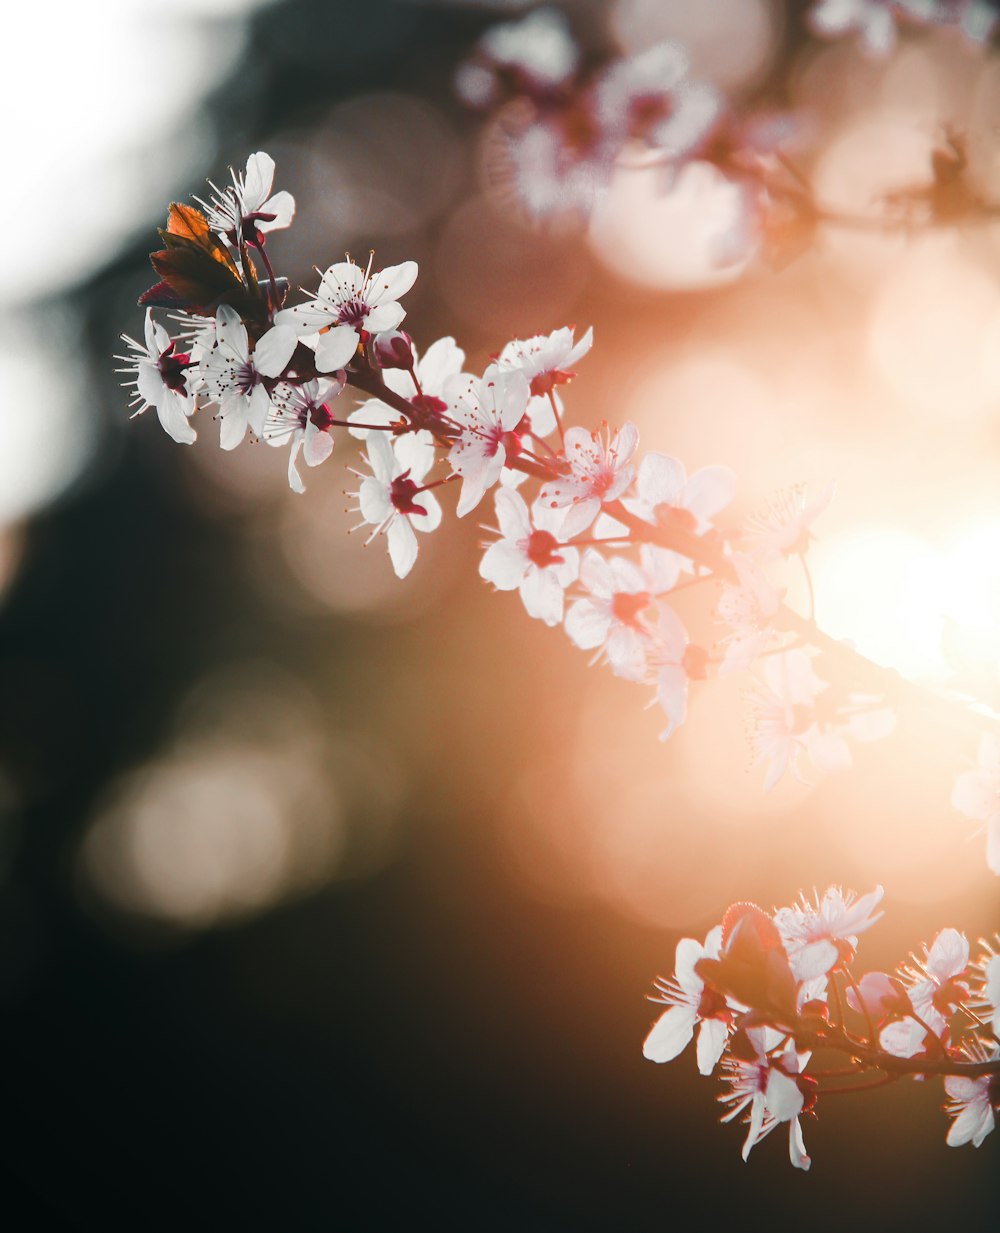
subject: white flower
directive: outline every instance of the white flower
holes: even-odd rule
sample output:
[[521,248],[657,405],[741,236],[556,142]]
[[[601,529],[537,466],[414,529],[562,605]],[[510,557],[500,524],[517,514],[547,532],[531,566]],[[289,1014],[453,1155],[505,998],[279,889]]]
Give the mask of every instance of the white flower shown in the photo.
[[663,561],[668,554],[659,553],[648,545],[642,545],[642,568],[627,558],[617,557],[607,561],[594,549],[588,548],[583,557],[580,579],[590,596],[575,601],[567,613],[565,627],[569,638],[581,649],[600,649],[617,676],[641,682],[647,678],[647,658],[657,645],[657,629],[646,613],[655,608],[654,596],[670,589],[676,579],[676,571],[671,575],[669,562]]
[[378,534],[385,533],[391,562],[398,577],[405,578],[416,561],[418,546],[415,530],[430,532],[437,528],[441,520],[441,509],[433,493],[420,485],[435,460],[434,451],[412,433],[401,437],[394,446],[387,433],[372,432],[368,438],[365,458],[372,473],[369,477],[355,471],[361,480],[358,496],[358,507],[365,523],[374,527],[367,544]]
[[551,529],[551,513],[537,503],[531,515],[522,497],[512,489],[500,489],[495,496],[496,513],[502,538],[489,546],[480,564],[480,575],[500,590],[518,589],[528,614],[552,626],[560,624],[563,618],[565,588],[577,579],[579,571],[579,550],[561,544]]
[[983,823],[987,832],[987,864],[995,874],[1000,874],[1000,743],[993,733],[984,733],[981,738],[978,756],[978,768],[958,775],[951,796],[952,805],[967,816]]
[[789,1123],[789,1152],[791,1163],[797,1168],[808,1170],[812,1161],[806,1154],[798,1117],[805,1107],[805,1096],[796,1076],[801,1074],[809,1059],[809,1053],[797,1054],[791,1041],[776,1058],[768,1056],[783,1040],[781,1033],[767,1027],[747,1029],[746,1035],[758,1056],[753,1062],[730,1056],[724,1063],[725,1077],[733,1090],[719,1099],[733,1107],[721,1120],[727,1123],[749,1108],[749,1130],[741,1153],[745,1162],[752,1148],[782,1122]]
[[234,243],[244,239],[254,240],[253,231],[263,233],[290,226],[296,207],[292,195],[285,190],[271,195],[275,166],[273,159],[266,153],[259,151],[249,156],[245,173],[240,174],[231,169],[232,186],[221,190],[209,181],[215,195],[209,204],[196,198],[205,210],[210,227],[220,235],[233,235]]
[[870,928],[884,913],[873,913],[885,893],[879,885],[875,890],[857,899],[851,891],[846,894],[838,887],[830,887],[815,906],[802,899],[798,905],[779,909],[772,917],[780,933],[796,981],[809,981],[826,974],[844,958],[844,944],[852,950],[856,948],[858,935]]
[[748,669],[753,662],[769,645],[776,634],[770,622],[780,608],[781,596],[770,584],[757,564],[745,553],[735,552],[732,556],[732,562],[738,577],[738,584],[724,583],[717,607],[717,615],[734,631],[721,640],[726,649],[718,671],[721,676]]
[[199,365],[199,374],[213,399],[219,403],[222,421],[221,446],[228,451],[241,443],[249,426],[258,436],[262,435],[266,418],[272,404],[261,377],[278,377],[286,366],[296,345],[295,334],[287,328],[273,327],[261,337],[251,354],[247,331],[237,312],[228,305],[219,305],[216,316],[216,344],[212,351],[203,357]]
[[[446,383],[460,373],[466,355],[451,336],[435,340],[421,357],[413,347],[413,371],[396,368],[383,369],[381,376],[388,389],[412,404],[414,422],[430,424],[444,422],[447,417],[448,405],[444,395]],[[400,411],[377,398],[367,400],[348,416],[351,435],[366,440],[370,432],[364,425],[389,425],[400,422],[402,418]],[[432,440],[430,434],[425,432],[425,439]]]
[[676,458],[651,451],[644,456],[639,466],[635,488],[636,496],[622,500],[630,512],[650,523],[679,529],[700,536],[710,530],[712,518],[733,502],[736,489],[736,475],[730,468],[723,466],[708,466],[700,469],[688,477],[683,463]]
[[565,435],[565,451],[568,473],[544,484],[538,498],[553,508],[571,507],[562,524],[562,534],[567,540],[587,529],[597,516],[603,503],[615,501],[625,493],[635,477],[635,468],[629,463],[638,445],[638,429],[628,421],[612,436],[609,429],[603,436],[578,427],[570,428]]
[[276,386],[271,396],[272,406],[265,420],[262,436],[269,444],[278,445],[290,442],[288,469],[289,484],[293,491],[301,493],[305,489],[295,464],[300,450],[307,466],[315,467],[329,457],[333,449],[332,427],[333,417],[326,404],[342,391],[344,383],[342,378],[336,381],[324,381],[312,380],[298,387],[282,381]]
[[[996,1075],[987,1074],[974,1079],[958,1076],[945,1076],[944,1087],[950,1099],[945,1112],[954,1119],[945,1140],[949,1146],[960,1146],[970,1142],[978,1148],[995,1127],[995,1111],[1000,1103],[1000,1095]],[[976,1060],[991,1061],[1000,1058],[1000,1047],[995,1042],[987,1045],[980,1042],[975,1054]]]
[[578,341],[574,343],[572,327],[563,327],[547,335],[537,335],[525,340],[512,340],[506,344],[500,354],[498,361],[501,368],[519,368],[529,380],[532,397],[549,395],[557,384],[567,383],[576,375],[572,370],[574,365],[590,351],[593,340],[593,329],[589,328]]
[[154,406],[163,429],[178,443],[193,443],[197,435],[188,420],[195,408],[191,384],[192,356],[178,351],[175,343],[164,328],[153,320],[151,310],[146,309],[144,345],[125,335],[120,336],[134,354],[114,357],[127,363],[127,367],[116,371],[130,376],[122,383],[124,387],[135,386],[135,393],[130,403],[133,418]]
[[791,555],[799,555],[805,552],[812,537],[809,528],[812,521],[831,502],[835,489],[831,484],[811,501],[807,501],[805,485],[796,485],[779,494],[768,508],[749,520],[745,535],[748,544],[756,555],[765,561]]
[[708,933],[703,946],[691,938],[684,938],[677,944],[674,975],[670,980],[657,980],[659,995],[655,999],[668,1007],[652,1027],[643,1045],[643,1056],[659,1064],[672,1060],[681,1053],[693,1036],[696,1025],[700,1023],[697,1047],[697,1061],[699,1072],[704,1075],[711,1074],[723,1053],[728,1037],[728,1027],[731,1016],[730,1009],[724,997],[705,993],[705,984],[694,969],[701,958],[719,959],[723,927],[717,926]]
[[316,349],[316,367],[324,373],[342,369],[355,354],[363,332],[374,333],[396,328],[406,314],[397,299],[412,287],[418,272],[417,263],[411,260],[372,274],[370,261],[364,272],[353,261],[347,261],[330,265],[322,276],[319,290],[309,303],[282,310],[275,315],[275,324],[292,328],[299,337],[321,330]]
[[810,25],[818,34],[826,36],[838,36],[856,28],[861,37],[867,50],[874,55],[886,55],[893,50],[896,40],[895,20],[891,5],[884,0],[820,0],[808,14]]
[[722,99],[708,83],[694,82],[689,79],[687,55],[678,44],[666,42],[648,48],[633,56],[616,62],[606,70],[596,87],[595,97],[597,114],[606,134],[621,143],[630,138],[637,138],[679,160],[691,156],[709,135],[722,113]]
[[499,481],[507,456],[506,436],[516,428],[525,412],[529,394],[528,380],[519,370],[502,370],[492,363],[480,379],[463,373],[446,381],[445,390],[451,418],[460,428],[460,434],[449,452],[449,461],[454,471],[463,477],[462,491],[457,508],[458,517],[463,517],[478,505],[486,491]]

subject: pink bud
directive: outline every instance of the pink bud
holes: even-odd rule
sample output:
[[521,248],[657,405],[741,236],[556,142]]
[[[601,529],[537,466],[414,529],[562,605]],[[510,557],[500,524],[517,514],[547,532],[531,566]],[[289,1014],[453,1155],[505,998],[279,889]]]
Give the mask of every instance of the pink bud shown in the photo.
[[404,331],[393,329],[376,334],[374,340],[374,355],[381,368],[395,368],[412,370],[414,363],[411,337]]

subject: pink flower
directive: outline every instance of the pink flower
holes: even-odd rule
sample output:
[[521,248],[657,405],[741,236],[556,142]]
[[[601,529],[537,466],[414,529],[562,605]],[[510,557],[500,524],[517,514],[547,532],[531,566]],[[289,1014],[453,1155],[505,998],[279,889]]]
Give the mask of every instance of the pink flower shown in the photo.
[[950,1019],[956,1007],[969,999],[969,989],[964,979],[969,959],[969,943],[964,935],[951,927],[940,932],[925,953],[925,959],[903,969],[904,983],[915,1017],[907,1017],[884,1028],[880,1034],[880,1045],[888,1052],[900,1057],[913,1057],[923,1049],[927,1034],[925,1027],[941,1040],[946,1036]]
[[711,518],[733,502],[736,489],[736,475],[730,468],[723,466],[710,466],[700,469],[688,477],[683,463],[676,458],[651,451],[644,456],[639,466],[636,484],[636,496],[624,502],[631,512],[651,523],[669,526],[674,525],[693,534],[702,535],[711,528]]
[[574,343],[572,327],[563,327],[547,335],[538,335],[525,340],[513,340],[505,345],[497,361],[501,368],[519,368],[529,380],[532,397],[548,395],[557,384],[567,383],[576,375],[572,370],[575,364],[590,351],[593,340],[593,329],[589,328],[578,342]]
[[543,485],[538,498],[555,509],[571,507],[562,524],[562,533],[565,538],[572,538],[588,528],[600,512],[603,503],[615,501],[626,492],[635,477],[635,468],[629,463],[638,445],[638,430],[630,421],[612,436],[609,429],[604,437],[580,428],[570,428],[565,435],[565,452],[569,473]]
[[814,518],[825,509],[832,499],[835,490],[832,484],[811,501],[806,500],[805,485],[796,485],[776,497],[769,507],[748,521],[745,538],[753,553],[765,561],[804,553],[812,537],[809,527]]
[[801,1074],[809,1058],[809,1053],[797,1054],[791,1041],[779,1055],[770,1055],[780,1044],[784,1036],[772,1028],[750,1028],[745,1035],[757,1056],[752,1062],[731,1055],[724,1063],[725,1077],[732,1090],[719,1099],[733,1108],[721,1119],[727,1123],[749,1108],[749,1129],[742,1151],[742,1159],[746,1161],[752,1148],[782,1122],[789,1123],[789,1152],[791,1163],[797,1168],[808,1170],[812,1162],[806,1154],[798,1116],[807,1107]]
[[343,374],[335,381],[312,380],[298,387],[282,381],[275,388],[271,397],[272,405],[264,424],[262,438],[273,446],[291,442],[288,465],[289,485],[293,491],[301,493],[305,489],[295,464],[300,451],[307,466],[315,467],[327,459],[333,450],[332,425],[334,419],[326,403],[341,393],[344,385]]
[[725,998],[706,986],[695,970],[698,961],[704,958],[718,959],[721,950],[722,926],[717,926],[708,933],[704,945],[686,937],[677,944],[674,976],[670,979],[656,981],[659,993],[653,1000],[661,1002],[668,1007],[652,1027],[643,1045],[643,1054],[649,1060],[659,1063],[667,1062],[679,1056],[693,1036],[696,1025],[700,1024],[697,1048],[698,1071],[705,1076],[711,1074],[725,1049],[732,1013]]
[[523,498],[513,489],[500,489],[494,497],[501,538],[489,545],[480,564],[480,575],[500,590],[518,589],[528,615],[542,620],[549,626],[559,625],[563,620],[565,588],[575,581],[579,572],[579,554],[577,549],[561,544],[551,528],[551,512],[537,503],[531,515]]

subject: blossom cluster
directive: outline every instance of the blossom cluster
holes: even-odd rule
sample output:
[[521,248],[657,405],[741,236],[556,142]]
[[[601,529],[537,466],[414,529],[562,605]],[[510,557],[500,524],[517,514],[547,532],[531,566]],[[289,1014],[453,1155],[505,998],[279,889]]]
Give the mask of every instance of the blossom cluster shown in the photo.
[[[765,787],[773,787],[786,772],[802,780],[806,764],[832,771],[851,765],[851,743],[888,736],[896,720],[895,674],[881,672],[785,601],[789,561],[806,571],[812,524],[831,500],[832,486],[814,497],[795,487],[748,520],[730,517],[738,482],[731,469],[716,464],[688,473],[681,460],[660,452],[641,453],[634,423],[590,429],[568,423],[563,393],[593,345],[593,332],[565,328],[504,344],[482,372],[467,371],[465,354],[452,337],[436,339],[420,354],[403,326],[405,297],[419,274],[414,260],[379,270],[347,259],[329,265],[303,303],[290,304],[287,280],[275,276],[265,246],[273,232],[291,223],[295,206],[289,192],[273,193],[274,162],[260,151],[201,207],[172,204],[161,249],[150,258],[161,279],[140,298],[147,311],[142,342],[125,335],[124,381],[134,392],[134,415],[152,408],[173,440],[189,444],[209,412],[219,420],[221,448],[232,451],[250,435],[288,453],[288,482],[296,493],[305,489],[299,465],[314,469],[332,456],[335,435],[356,445],[354,506],[370,541],[383,535],[395,573],[403,579],[417,563],[420,539],[443,524],[443,491],[456,488],[455,515],[491,518],[478,573],[497,590],[517,592],[528,616],[556,628],[619,677],[640,686],[665,717],[664,740],[686,721],[689,693],[712,676],[745,676],[753,763],[763,765]],[[995,748],[986,742],[980,768],[958,777],[952,804],[987,825],[990,868],[999,873],[1000,778]],[[714,589],[714,625],[685,611],[688,592],[697,587]]]
[[[562,10],[547,4],[522,17],[489,26],[455,74],[455,90],[465,105],[492,116],[486,164],[494,188],[509,191],[531,217],[566,215],[586,218],[607,190],[617,167],[656,169],[665,192],[691,163],[710,164],[737,193],[740,207],[733,232],[718,245],[719,265],[742,262],[758,254],[771,264],[786,264],[810,246],[820,225],[902,227],[992,217],[996,210],[980,197],[967,175],[963,138],[953,133],[931,156],[927,182],[875,198],[877,210],[853,217],[822,205],[803,170],[791,161],[807,143],[810,122],[794,113],[726,97],[714,84],[696,75],[688,48],[670,39],[625,56],[585,54]],[[990,0],[816,0],[805,16],[808,31],[819,38],[855,37],[868,55],[888,56],[906,29],[958,32],[972,42],[985,43],[998,29],[997,10]]]
[[1000,954],[997,946],[984,943],[973,961],[966,936],[953,928],[943,929],[923,952],[894,973],[872,971],[856,977],[852,970],[860,938],[881,916],[882,887],[860,897],[831,886],[824,895],[767,913],[748,902],[733,905],[702,943],[686,937],[677,944],[674,975],[659,982],[653,1000],[666,1006],[645,1040],[643,1051],[648,1060],[667,1063],[680,1055],[697,1032],[696,1061],[701,1075],[720,1074],[723,1084],[724,1123],[742,1117],[748,1128],[742,1151],[744,1161],[757,1143],[780,1125],[788,1126],[790,1160],[796,1168],[809,1169],[801,1119],[816,1116],[823,1093],[857,1091],[907,1077],[942,1077],[951,1124],[945,1139],[950,1146],[980,1145],[993,1129],[1000,1102]]

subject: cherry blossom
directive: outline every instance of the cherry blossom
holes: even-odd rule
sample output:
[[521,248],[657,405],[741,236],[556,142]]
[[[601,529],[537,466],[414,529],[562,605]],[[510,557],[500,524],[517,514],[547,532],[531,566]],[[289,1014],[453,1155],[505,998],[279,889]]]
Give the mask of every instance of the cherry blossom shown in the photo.
[[554,7],[544,6],[518,20],[500,23],[487,29],[478,41],[476,57],[461,66],[456,75],[456,89],[465,102],[473,106],[484,106],[495,102],[498,96],[497,70],[503,71],[519,79],[528,88],[549,89],[559,86],[575,72],[579,58],[579,52],[570,32],[564,15]]
[[690,938],[681,939],[676,948],[675,969],[673,978],[657,981],[658,994],[653,1000],[661,1002],[668,1007],[652,1027],[643,1045],[643,1055],[649,1060],[660,1063],[669,1061],[679,1056],[691,1039],[698,1024],[697,1061],[699,1072],[704,1075],[711,1074],[725,1050],[732,1013],[728,1000],[706,985],[696,972],[696,964],[703,958],[719,958],[722,939],[722,926],[715,926],[708,934],[703,945]]
[[216,314],[216,345],[200,362],[198,372],[213,399],[219,403],[219,414],[222,420],[221,443],[223,449],[231,450],[241,443],[249,426],[259,437],[263,433],[265,420],[271,407],[270,398],[261,378],[278,376],[288,363],[296,343],[294,332],[284,327],[274,327],[265,333],[251,353],[247,329],[233,308],[220,304]]
[[749,1028],[744,1034],[756,1055],[752,1061],[729,1055],[724,1062],[724,1075],[732,1090],[719,1099],[732,1107],[722,1120],[731,1121],[749,1108],[749,1130],[741,1152],[744,1162],[748,1159],[750,1151],[779,1124],[785,1122],[789,1123],[789,1153],[792,1165],[807,1171],[812,1163],[806,1154],[798,1117],[807,1105],[799,1077],[809,1059],[809,1053],[797,1053],[791,1043],[776,1058],[768,1055],[782,1043],[783,1035],[771,1028]]
[[885,0],[820,0],[809,13],[810,24],[817,34],[835,37],[856,29],[862,39],[866,50],[875,55],[886,55],[894,48],[896,40],[896,30],[893,6]]
[[290,442],[288,469],[289,485],[294,492],[304,492],[304,486],[295,464],[301,450],[306,466],[315,467],[329,457],[333,449],[332,427],[333,419],[327,403],[342,392],[344,385],[343,373],[334,381],[312,380],[296,387],[283,381],[277,385],[271,395],[272,406],[265,421],[262,436],[269,444],[278,445]]
[[460,427],[460,434],[449,452],[449,460],[454,471],[463,478],[462,490],[456,514],[461,518],[476,507],[489,489],[498,482],[507,457],[507,444],[517,445],[508,439],[520,422],[527,406],[529,387],[526,377],[518,369],[504,370],[492,363],[481,378],[462,374],[447,381],[444,387],[452,420]]
[[736,490],[736,475],[730,468],[723,466],[710,466],[699,469],[689,477],[682,461],[667,455],[651,452],[643,457],[639,465],[635,488],[637,495],[622,501],[630,511],[648,522],[669,527],[674,526],[697,535],[703,535],[710,529],[712,518],[732,503]]
[[132,419],[154,406],[162,428],[178,443],[189,444],[196,440],[196,432],[188,421],[196,406],[189,385],[192,363],[191,355],[180,351],[163,326],[154,321],[151,309],[146,309],[144,343],[140,343],[123,333],[121,337],[133,354],[114,357],[125,362],[127,367],[115,371],[130,376],[123,384],[127,388],[133,385],[136,391],[129,406],[136,407],[132,414]]
[[827,974],[838,964],[851,959],[860,934],[866,931],[884,914],[873,912],[883,897],[883,888],[879,886],[868,894],[856,899],[852,893],[845,894],[840,887],[829,887],[821,901],[817,898],[815,906],[802,899],[798,905],[777,910],[773,919],[778,928],[795,977],[800,981],[808,981]]
[[660,740],[666,740],[686,721],[688,686],[691,679],[705,679],[707,655],[703,648],[689,642],[687,632],[677,613],[668,604],[659,604],[659,620],[656,645],[650,658],[656,669],[656,701],[668,718],[668,727],[660,733]]
[[551,512],[538,502],[530,513],[524,499],[512,489],[500,489],[494,497],[501,538],[489,546],[480,564],[479,574],[501,591],[518,589],[528,615],[542,620],[549,626],[559,625],[563,621],[565,588],[575,581],[579,572],[579,553],[577,549],[561,544],[552,530]]
[[739,583],[724,583],[717,607],[717,614],[733,631],[720,640],[725,649],[718,671],[723,676],[748,669],[753,662],[769,645],[776,634],[770,622],[780,608],[781,593],[772,586],[756,562],[745,553],[734,552],[731,558]]
[[571,507],[560,526],[564,538],[572,538],[588,528],[597,516],[603,503],[614,501],[625,493],[635,478],[635,470],[630,461],[638,445],[638,432],[634,424],[628,422],[613,434],[607,429],[604,436],[578,428],[570,428],[565,435],[565,454],[569,469],[568,474],[543,485],[539,498],[554,508]]
[[215,195],[210,203],[195,198],[204,209],[210,226],[220,235],[229,236],[236,242],[244,239],[258,243],[257,234],[290,227],[295,211],[294,197],[285,190],[271,194],[275,170],[274,160],[266,153],[259,151],[249,156],[244,174],[231,169],[232,185],[221,190],[209,181]]
[[501,368],[519,368],[528,379],[532,396],[548,395],[557,384],[567,383],[576,375],[572,370],[574,365],[590,351],[593,341],[593,328],[588,328],[578,341],[574,342],[572,327],[563,327],[547,335],[537,335],[525,340],[516,339],[507,343],[501,352],[498,361]]
[[579,577],[589,595],[574,602],[566,614],[565,629],[571,640],[582,649],[600,649],[615,674],[629,680],[642,681],[647,677],[647,658],[657,645],[657,628],[648,614],[656,617],[654,597],[670,589],[676,579],[676,569],[672,570],[667,554],[643,545],[641,566],[623,556],[606,560],[593,548],[586,549]]
[[405,578],[415,563],[419,551],[415,531],[430,532],[440,526],[441,508],[434,494],[421,484],[434,460],[434,451],[413,437],[402,439],[394,446],[386,433],[372,432],[367,441],[365,458],[372,473],[369,477],[355,471],[361,480],[357,505],[365,524],[375,527],[366,542],[370,543],[377,534],[385,533],[391,562],[398,577]]
[[406,314],[397,299],[411,289],[419,272],[416,261],[409,261],[372,273],[372,259],[364,271],[349,259],[328,267],[322,276],[319,289],[309,303],[282,310],[275,315],[275,324],[292,328],[300,338],[319,329],[320,335],[316,348],[316,366],[321,373],[342,369],[353,357],[365,333],[373,334],[397,327]]
[[[448,404],[445,398],[445,388],[448,382],[460,373],[465,360],[465,353],[451,336],[435,340],[422,356],[411,346],[411,363],[406,367],[383,369],[382,378],[389,390],[407,400],[411,407],[411,419],[424,441],[433,441],[426,426],[439,426],[447,421]],[[370,431],[365,425],[387,426],[400,423],[402,419],[400,411],[378,398],[370,398],[348,416],[351,435],[365,440]]]
[[766,561],[804,553],[812,537],[809,527],[814,518],[828,506],[835,492],[835,486],[831,485],[825,488],[812,501],[807,501],[805,485],[797,485],[778,495],[769,507],[750,520],[746,529],[745,538],[750,550],[761,559]]
[[952,791],[951,802],[954,807],[969,817],[984,824],[987,834],[987,865],[996,874],[1000,874],[1000,743],[994,733],[984,733],[980,740],[977,769],[959,774]]
[[[969,1143],[978,1148],[995,1127],[995,1112],[1000,1106],[1000,1083],[997,1076],[988,1074],[975,1078],[953,1075],[945,1077],[944,1086],[949,1099],[946,1109],[947,1114],[954,1119],[946,1137],[948,1146],[960,1146]],[[1000,1058],[1000,1045],[993,1041],[992,1045],[981,1045],[974,1055],[978,1060],[993,1061]]]

